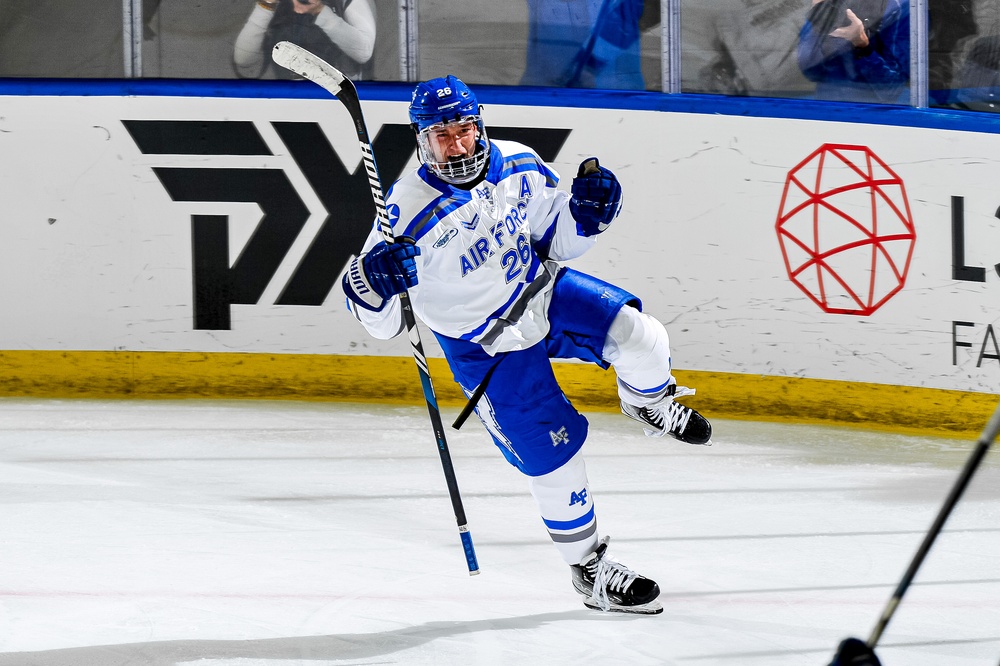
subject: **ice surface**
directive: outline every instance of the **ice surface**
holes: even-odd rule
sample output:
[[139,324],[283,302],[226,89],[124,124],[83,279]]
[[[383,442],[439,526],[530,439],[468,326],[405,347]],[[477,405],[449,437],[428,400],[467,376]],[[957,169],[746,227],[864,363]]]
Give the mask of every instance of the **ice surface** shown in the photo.
[[[425,408],[328,403],[179,401],[0,400],[0,665],[117,666],[121,665],[280,666],[331,664],[646,664],[696,666],[822,666],[846,635],[867,638],[970,454],[973,441],[899,436],[853,429],[717,420],[712,448],[644,438],[638,425],[617,414],[589,414],[591,433],[585,452],[602,534],[610,535],[615,558],[660,582],[665,613],[651,617],[607,615],[585,609],[539,519],[523,477],[503,460],[477,422],[447,433],[482,574],[469,577]],[[886,666],[997,666],[1000,649],[1000,455],[988,456],[924,563],[876,650]]]

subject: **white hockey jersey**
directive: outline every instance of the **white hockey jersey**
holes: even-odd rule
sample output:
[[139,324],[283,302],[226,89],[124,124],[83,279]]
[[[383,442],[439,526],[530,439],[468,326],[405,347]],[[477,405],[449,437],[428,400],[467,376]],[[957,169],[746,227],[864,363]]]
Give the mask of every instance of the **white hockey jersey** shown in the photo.
[[[415,315],[436,333],[481,344],[491,354],[530,347],[544,338],[549,329],[547,311],[558,262],[578,257],[595,244],[595,239],[578,235],[575,221],[569,211],[569,192],[557,189],[559,178],[530,147],[510,141],[493,141],[486,179],[469,191],[453,186],[437,178],[424,166],[402,177],[389,190],[385,201],[395,237],[408,236],[414,238],[422,253],[416,257],[418,284],[408,291]],[[392,297],[380,311],[365,310],[348,301],[348,307],[374,338],[390,339],[404,330],[398,296]],[[383,238],[376,221],[362,251],[368,251]]]

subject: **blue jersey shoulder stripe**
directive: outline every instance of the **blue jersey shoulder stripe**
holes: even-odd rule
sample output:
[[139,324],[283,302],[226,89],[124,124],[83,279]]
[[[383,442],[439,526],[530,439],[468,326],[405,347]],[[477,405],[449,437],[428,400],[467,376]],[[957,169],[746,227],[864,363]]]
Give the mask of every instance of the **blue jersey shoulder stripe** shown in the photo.
[[442,219],[454,211],[472,200],[471,192],[454,187],[438,178],[424,165],[418,169],[417,174],[420,179],[442,194],[433,199],[416,215],[409,222],[404,229],[403,234],[418,240],[431,230]]
[[419,240],[443,219],[466,203],[466,201],[458,201],[443,195],[434,199],[415,216],[411,220],[404,229],[403,235]]
[[540,163],[533,155],[527,153],[523,153],[509,157],[504,160],[504,167],[500,175],[501,180],[517,173],[534,171],[539,173],[546,178],[546,185],[550,187],[557,187],[557,180],[555,174],[549,169]]
[[461,195],[462,191],[455,188],[451,185],[438,177],[424,164],[418,169],[417,174],[423,181],[443,194],[448,196]]
[[402,235],[409,236],[416,240],[436,225],[440,218],[439,211],[444,197],[437,197],[415,215],[404,227]]

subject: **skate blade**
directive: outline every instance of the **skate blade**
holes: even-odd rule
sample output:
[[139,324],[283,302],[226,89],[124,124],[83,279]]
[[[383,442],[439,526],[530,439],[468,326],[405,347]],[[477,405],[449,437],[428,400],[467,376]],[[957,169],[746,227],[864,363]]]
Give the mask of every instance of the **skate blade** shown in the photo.
[[695,446],[712,446],[713,442],[711,438],[705,442],[688,442],[682,439],[678,436],[671,433],[667,433],[676,440],[681,442],[687,444]]
[[655,600],[642,605],[626,606],[613,604],[606,610],[602,609],[596,602],[589,598],[585,598],[583,602],[586,607],[596,611],[618,613],[652,615],[663,613],[663,608],[661,603]]

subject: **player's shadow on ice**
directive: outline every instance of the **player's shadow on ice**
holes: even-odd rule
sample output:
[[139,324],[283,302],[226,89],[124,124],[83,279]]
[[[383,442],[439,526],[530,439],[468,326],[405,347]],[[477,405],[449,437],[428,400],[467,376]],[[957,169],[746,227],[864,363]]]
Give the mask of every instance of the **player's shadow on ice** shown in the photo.
[[30,652],[0,653],[0,666],[130,666],[140,664],[144,666],[166,666],[202,660],[234,659],[289,660],[319,661],[368,659],[412,649],[436,640],[480,632],[534,629],[548,623],[572,620],[616,621],[643,618],[618,615],[604,616],[581,609],[572,611],[468,622],[431,622],[384,632],[242,640],[178,640],[68,648]]

